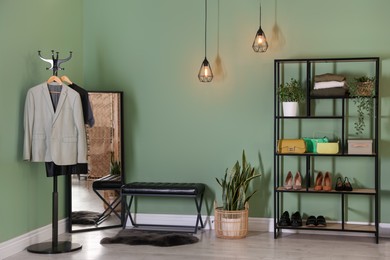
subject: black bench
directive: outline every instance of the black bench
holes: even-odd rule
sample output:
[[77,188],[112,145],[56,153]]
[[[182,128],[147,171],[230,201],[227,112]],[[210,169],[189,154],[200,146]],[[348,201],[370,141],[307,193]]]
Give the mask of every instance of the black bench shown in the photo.
[[121,196],[116,197],[114,201],[110,202],[105,199],[98,191],[101,190],[120,190],[122,185],[121,176],[119,175],[108,175],[94,181],[92,185],[93,190],[97,195],[104,203],[107,207],[104,211],[99,217],[95,223],[97,225],[99,225],[106,220],[107,217],[112,213],[113,213],[120,219],[122,224],[122,219],[121,217],[115,209],[121,202]]
[[[122,198],[126,207],[126,215],[125,220],[127,220],[127,217],[129,217],[132,225],[136,228],[146,230],[160,230],[165,231],[188,232],[196,233],[199,227],[203,228],[204,226],[201,214],[201,210],[205,185],[200,183],[172,183],[150,182],[134,182],[123,185],[121,190]],[[196,221],[194,226],[172,225],[139,224],[137,224],[131,214],[131,209],[133,198],[139,196],[169,197],[194,198],[197,214]],[[123,221],[123,229],[126,225],[126,221]],[[130,196],[129,202],[127,204],[127,197]]]

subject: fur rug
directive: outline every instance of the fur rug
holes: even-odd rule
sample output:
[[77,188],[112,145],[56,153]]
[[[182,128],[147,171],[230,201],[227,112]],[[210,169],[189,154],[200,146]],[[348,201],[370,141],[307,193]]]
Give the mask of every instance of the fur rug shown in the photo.
[[98,219],[101,213],[88,211],[74,211],[76,212],[72,212],[72,224],[73,224],[94,225],[95,223]]
[[102,244],[107,244],[118,243],[132,245],[150,245],[162,247],[169,247],[196,243],[200,240],[196,236],[186,233],[161,232],[155,231],[145,231],[133,229],[124,229],[119,232],[116,236],[103,238],[100,242]]

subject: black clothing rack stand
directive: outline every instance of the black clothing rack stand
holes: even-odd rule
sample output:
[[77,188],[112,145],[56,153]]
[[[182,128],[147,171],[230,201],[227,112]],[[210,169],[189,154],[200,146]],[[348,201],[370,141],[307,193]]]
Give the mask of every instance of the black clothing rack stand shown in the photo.
[[50,51],[52,52],[51,59],[48,59],[41,56],[41,51],[38,51],[38,54],[41,59],[42,60],[49,63],[51,66],[50,68],[46,68],[46,70],[51,70],[53,71],[53,75],[58,76],[58,70],[64,70],[64,68],[61,68],[60,65],[65,62],[66,62],[72,58],[72,51],[70,51],[70,53],[69,57],[64,59],[60,59],[58,58],[59,54],[59,52],[56,52],[56,56],[55,58],[54,51],[55,50]]
[[[70,252],[78,250],[82,248],[82,245],[68,241],[58,241],[58,190],[57,175],[53,173],[53,181],[52,204],[52,242],[44,242],[31,245],[27,247],[27,251],[34,253],[45,254],[54,254]],[[54,50],[52,50],[52,59],[46,59],[41,56],[40,51],[38,51],[38,55],[42,60],[51,64],[51,67],[46,70],[53,70],[53,75],[58,76],[58,70],[65,70],[59,66],[63,63],[71,59],[72,55],[72,52],[70,52],[70,56],[65,59],[59,59],[58,56],[59,52],[56,52],[56,57],[54,57]]]

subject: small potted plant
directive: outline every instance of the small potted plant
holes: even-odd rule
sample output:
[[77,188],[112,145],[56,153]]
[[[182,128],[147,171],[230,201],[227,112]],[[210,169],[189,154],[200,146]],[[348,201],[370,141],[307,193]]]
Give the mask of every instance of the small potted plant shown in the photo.
[[355,78],[353,83],[349,84],[349,91],[350,95],[353,99],[353,101],[357,108],[357,113],[358,115],[357,120],[354,124],[356,135],[362,135],[365,127],[365,120],[366,116],[371,117],[373,109],[373,98],[375,94],[375,77],[362,76],[362,77]]
[[284,83],[279,86],[278,91],[279,98],[282,103],[283,107],[283,115],[286,116],[297,116],[299,113],[299,103],[303,102],[305,98],[305,94],[304,90],[299,82],[295,79],[291,78],[290,82]]
[[348,153],[353,154],[372,154],[372,147],[373,139],[365,139],[359,138],[363,135],[366,125],[366,117],[372,118],[375,92],[375,77],[362,76],[355,78],[353,82],[349,84],[349,94],[353,101],[356,106],[357,114],[357,118],[354,123],[355,133],[358,138],[348,140]]
[[[119,161],[115,160],[115,156],[114,152],[111,152],[110,165],[110,170],[109,174],[116,178],[120,178],[121,170],[121,164]],[[108,201],[110,205],[111,204],[120,196],[120,190],[104,190],[104,194],[103,195],[106,201]],[[121,205],[117,204],[115,208],[115,211],[120,212],[121,210]],[[104,207],[106,211],[108,207],[108,206],[104,203]]]
[[113,175],[120,175],[121,171],[121,166],[120,162],[115,160],[114,158],[114,154],[115,153],[111,152],[110,169],[110,174]]
[[217,237],[224,238],[242,238],[247,235],[248,219],[248,200],[257,192],[256,190],[251,192],[247,191],[252,180],[260,176],[257,169],[251,166],[246,160],[245,151],[242,152],[242,161],[241,166],[238,160],[228,174],[228,169],[226,169],[224,177],[220,179],[215,178],[222,189],[222,207],[215,206],[215,228]]

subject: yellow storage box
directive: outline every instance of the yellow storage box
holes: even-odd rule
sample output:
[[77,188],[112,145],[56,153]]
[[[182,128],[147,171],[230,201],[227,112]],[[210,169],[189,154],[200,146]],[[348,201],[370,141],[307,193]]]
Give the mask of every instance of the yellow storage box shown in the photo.
[[339,142],[330,142],[328,143],[317,143],[317,153],[320,154],[337,154],[339,151]]

